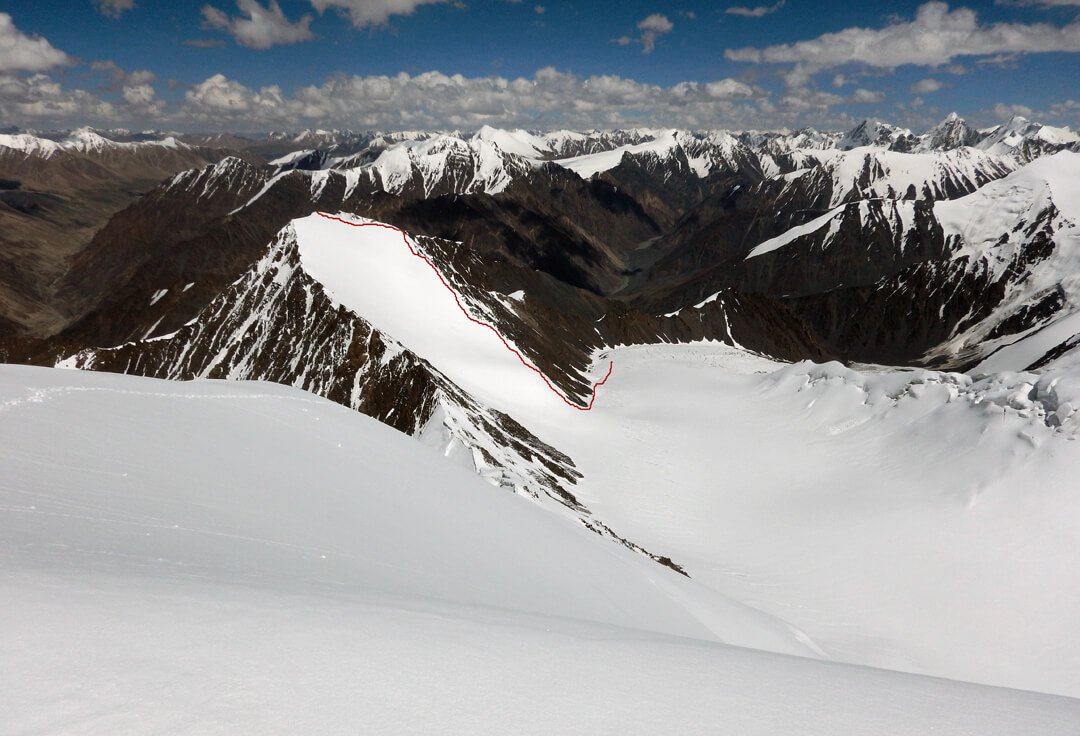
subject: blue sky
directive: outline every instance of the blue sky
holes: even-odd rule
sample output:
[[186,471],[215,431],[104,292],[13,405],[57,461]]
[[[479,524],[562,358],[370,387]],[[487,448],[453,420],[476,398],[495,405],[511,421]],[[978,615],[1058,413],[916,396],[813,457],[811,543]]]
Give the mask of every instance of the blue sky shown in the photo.
[[193,131],[253,131],[310,127],[471,129],[484,124],[536,128],[605,128],[638,125],[719,128],[844,127],[864,117],[877,117],[921,130],[953,110],[982,126],[1017,113],[1062,126],[1080,123],[1080,0],[1002,0],[974,3],[760,2],[549,2],[534,0],[212,0],[208,3],[135,0],[22,0],[0,4],[0,127],[71,127],[85,124]]

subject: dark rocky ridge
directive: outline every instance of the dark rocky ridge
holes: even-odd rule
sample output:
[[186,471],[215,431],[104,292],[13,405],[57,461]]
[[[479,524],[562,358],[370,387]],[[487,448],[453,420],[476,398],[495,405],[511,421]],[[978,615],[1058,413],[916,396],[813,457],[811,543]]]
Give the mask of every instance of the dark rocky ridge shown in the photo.
[[70,269],[70,264],[112,215],[118,213],[172,174],[219,161],[232,154],[227,149],[178,146],[151,145],[95,150],[59,150],[46,157],[0,146],[0,178],[5,182],[0,191],[0,335],[44,336],[59,330],[71,317],[66,297],[56,293],[58,283]]
[[70,366],[176,380],[219,378],[272,381],[301,388],[361,412],[411,435],[423,432],[438,409],[454,418],[444,422],[449,441],[484,453],[493,467],[504,466],[506,484],[532,494],[547,493],[566,503],[577,506],[568,490],[579,476],[569,458],[539,441],[508,416],[480,406],[427,362],[372,327],[367,321],[330,301],[319,284],[300,269],[294,236],[287,229],[242,277],[216,296],[195,319],[170,335],[104,349],[84,349],[67,359]]
[[[937,346],[987,317],[1011,285],[1055,248],[1047,222],[1024,223],[1020,256],[1002,274],[954,256],[959,244],[946,239],[933,214],[933,200],[961,196],[1010,171],[1007,165],[958,174],[947,166],[919,189],[892,187],[889,170],[868,153],[854,183],[839,182],[825,158],[803,151],[784,159],[774,139],[775,156],[749,145],[686,136],[669,154],[626,154],[618,166],[586,181],[554,163],[510,167],[514,180],[498,194],[456,191],[474,181],[476,160],[466,155],[442,168],[445,179],[430,183],[416,170],[397,194],[384,191],[379,177],[355,170],[307,170],[330,161],[324,153],[305,154],[291,171],[233,159],[179,174],[111,218],[54,285],[67,327],[57,335],[11,335],[0,341],[0,359],[51,364],[62,358],[81,367],[177,379],[200,377],[253,378],[300,386],[406,431],[459,449],[479,471],[525,493],[545,494],[584,514],[572,493],[576,476],[572,461],[530,435],[511,418],[481,406],[429,364],[356,315],[332,306],[276,235],[292,220],[318,211],[355,213],[404,228],[476,313],[492,323],[572,401],[587,403],[596,351],[612,345],[715,339],[784,359],[831,359],[960,366],[972,355],[935,355]],[[1050,289],[994,326],[994,336],[1043,324],[1064,307],[1062,296]],[[786,247],[745,260],[751,248],[829,211],[836,199],[844,202],[827,227],[803,234]],[[706,178],[694,171],[695,165],[710,156],[715,166]],[[525,299],[511,302],[505,295],[521,290]],[[802,174],[777,178],[778,168]]]

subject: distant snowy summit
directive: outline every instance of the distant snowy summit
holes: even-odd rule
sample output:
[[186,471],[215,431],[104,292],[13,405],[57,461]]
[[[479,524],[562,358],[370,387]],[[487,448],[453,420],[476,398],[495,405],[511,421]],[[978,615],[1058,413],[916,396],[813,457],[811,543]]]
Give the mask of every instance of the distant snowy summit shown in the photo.
[[147,134],[136,139],[127,131],[97,131],[88,127],[83,127],[54,138],[30,133],[10,134],[0,134],[0,148],[5,148],[44,158],[48,158],[59,152],[69,152],[94,154],[112,150],[132,150],[142,147],[160,147],[190,149],[191,145],[182,142],[174,135]]
[[[608,131],[572,131],[536,132],[483,127],[474,132],[307,130],[296,133],[274,132],[248,138],[230,134],[188,136],[151,131],[77,129],[71,132],[0,134],[0,157],[12,162],[56,159],[76,163],[82,159],[161,176],[228,156],[270,169],[269,189],[291,172],[311,172],[305,185],[315,197],[329,183],[329,171],[342,174],[345,192],[376,190],[400,196],[430,198],[443,195],[500,194],[520,182],[561,176],[543,169],[554,167],[586,180],[620,171],[613,180],[663,181],[677,190],[696,191],[710,177],[738,175],[753,179],[804,178],[800,185],[828,198],[830,206],[860,197],[937,198],[960,196],[1037,158],[1063,150],[1080,151],[1080,136],[1067,128],[1057,128],[1016,117],[991,129],[975,130],[954,113],[921,135],[878,120],[864,120],[844,134],[807,129],[783,132],[694,131],[646,128]],[[59,177],[83,175],[78,168]]]

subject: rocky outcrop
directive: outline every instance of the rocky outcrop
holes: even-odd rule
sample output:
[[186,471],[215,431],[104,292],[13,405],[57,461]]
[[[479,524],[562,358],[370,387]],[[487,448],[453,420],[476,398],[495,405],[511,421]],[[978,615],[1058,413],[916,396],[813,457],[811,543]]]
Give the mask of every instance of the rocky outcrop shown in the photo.
[[509,416],[480,405],[427,362],[370,325],[364,318],[334,304],[301,268],[294,233],[287,227],[244,275],[215,298],[194,319],[171,334],[109,348],[85,348],[61,360],[62,365],[88,370],[101,370],[176,380],[207,378],[272,381],[307,390],[375,418],[406,433],[440,445],[445,454],[461,454],[478,472],[497,483],[531,495],[544,494],[576,508],[571,489],[579,476],[570,459],[538,440]]

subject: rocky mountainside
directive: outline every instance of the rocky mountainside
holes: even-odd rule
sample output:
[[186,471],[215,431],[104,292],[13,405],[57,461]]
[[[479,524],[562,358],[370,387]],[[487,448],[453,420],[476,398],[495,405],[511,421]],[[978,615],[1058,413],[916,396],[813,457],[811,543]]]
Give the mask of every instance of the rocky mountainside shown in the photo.
[[[776,358],[883,362],[907,366],[1028,368],[1054,359],[1077,344],[1075,262],[1080,144],[1072,132],[1015,119],[992,130],[976,131],[952,114],[924,135],[868,120],[847,133],[743,133],[660,130],[543,134],[485,128],[470,134],[315,131],[253,139],[222,137],[113,141],[89,130],[56,140],[23,134],[0,139],[4,213],[24,231],[0,268],[0,354],[6,360],[181,379],[204,377],[268,380],[301,387],[437,444],[493,481],[532,496],[555,500],[593,524],[575,493],[575,462],[516,423],[513,407],[496,407],[422,342],[409,343],[400,325],[374,307],[343,303],[302,257],[305,227],[321,214],[399,229],[471,319],[487,325],[567,403],[585,408],[603,374],[603,352],[615,346],[718,340]],[[146,189],[112,196],[116,213],[87,224],[83,239],[50,240],[76,216],[63,207],[104,210],[87,191],[92,184],[151,181]]]
[[[1007,688],[1075,697],[1080,693],[1077,463],[1080,431],[1080,142],[1072,132],[1017,119],[982,131],[952,115],[923,134],[868,120],[849,131],[818,131],[406,132],[307,131],[247,138],[90,131],[2,138],[0,200],[24,239],[1,255],[0,297],[0,361],[65,369],[3,366],[0,420],[5,514],[0,514],[12,622],[31,633],[6,647],[42,680],[79,683],[100,675],[100,658],[55,642],[55,620],[99,616],[116,672],[141,684],[148,648],[115,623],[147,602],[147,580],[163,590],[175,617],[129,615],[181,630],[173,651],[207,640],[205,620],[185,631],[192,610],[218,611],[220,641],[235,639],[238,595],[250,597],[256,652],[265,649],[266,611],[296,612],[280,629],[305,653],[332,609],[343,623],[324,637],[328,653],[362,629],[392,666],[412,643],[418,682],[430,677],[431,647],[407,625],[387,647],[380,627],[356,626],[387,600],[386,622],[438,621],[457,632],[470,616],[475,639],[444,649],[452,666],[501,627],[566,639],[566,659],[538,672],[568,671],[596,641],[637,642],[644,679],[625,692],[648,690],[659,636],[673,649],[740,653],[735,669],[761,688],[748,652],[786,673],[762,702],[820,702],[811,689],[790,698],[794,663],[849,676],[860,683],[884,667],[902,691],[929,674],[919,701],[945,703],[914,730],[988,731],[942,694],[943,681],[1016,710]],[[86,594],[77,610],[54,596],[75,581]],[[46,696],[26,721],[71,705]],[[1046,733],[1067,733],[1075,720],[1060,709]],[[211,640],[199,668],[212,672],[221,650]],[[875,694],[868,694],[867,723],[882,722]],[[518,662],[520,641],[494,659]],[[702,661],[671,665],[696,677]],[[75,654],[41,658],[42,645]]]
[[70,263],[114,214],[127,207],[170,175],[220,161],[231,154],[227,149],[193,146],[170,137],[145,141],[113,141],[89,129],[80,129],[58,140],[26,134],[0,136],[0,332],[35,335],[54,333],[71,317],[66,299],[56,293],[56,283],[66,275]]

